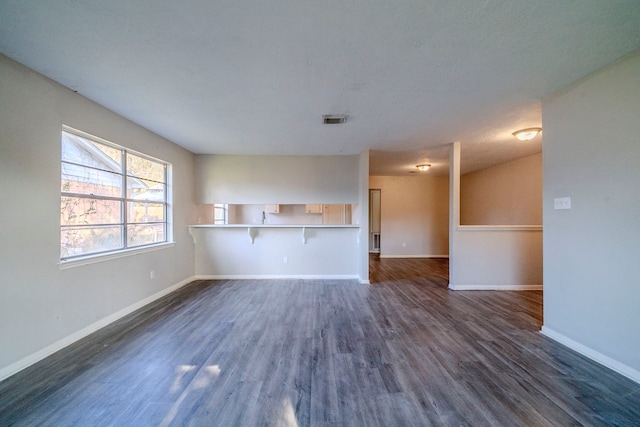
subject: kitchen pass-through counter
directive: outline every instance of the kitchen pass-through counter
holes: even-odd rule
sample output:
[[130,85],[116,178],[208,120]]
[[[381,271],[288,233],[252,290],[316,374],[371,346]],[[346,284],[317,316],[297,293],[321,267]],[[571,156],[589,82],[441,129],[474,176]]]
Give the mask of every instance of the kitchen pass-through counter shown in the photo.
[[201,278],[221,279],[226,278],[332,278],[349,279],[358,277],[358,268],[361,233],[360,225],[330,224],[294,225],[270,224],[199,224],[188,226],[196,248],[196,275]]

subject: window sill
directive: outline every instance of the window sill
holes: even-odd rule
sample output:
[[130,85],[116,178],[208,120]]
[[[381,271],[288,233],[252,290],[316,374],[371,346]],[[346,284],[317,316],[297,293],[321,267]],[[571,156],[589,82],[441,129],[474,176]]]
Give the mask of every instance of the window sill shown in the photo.
[[149,252],[153,252],[175,246],[175,242],[166,242],[160,244],[138,248],[128,249],[123,250],[106,254],[88,255],[87,256],[59,262],[59,266],[61,270],[78,267],[82,266],[111,260]]

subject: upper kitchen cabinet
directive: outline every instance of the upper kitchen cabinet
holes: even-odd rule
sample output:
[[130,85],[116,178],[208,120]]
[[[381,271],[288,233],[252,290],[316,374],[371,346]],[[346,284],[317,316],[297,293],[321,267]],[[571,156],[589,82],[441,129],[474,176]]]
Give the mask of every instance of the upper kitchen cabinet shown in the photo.
[[323,212],[323,205],[321,204],[306,204],[305,207],[305,212],[308,214],[322,214]]
[[265,205],[265,212],[274,214],[275,213],[280,213],[280,205],[278,204],[267,204],[269,205]]

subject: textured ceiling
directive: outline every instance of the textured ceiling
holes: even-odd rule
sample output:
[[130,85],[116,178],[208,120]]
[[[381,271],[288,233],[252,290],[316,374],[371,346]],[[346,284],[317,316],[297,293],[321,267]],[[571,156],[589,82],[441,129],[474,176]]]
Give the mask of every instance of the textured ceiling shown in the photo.
[[[0,49],[2,53],[196,153],[247,154],[355,154],[364,149],[372,149],[371,173],[404,174],[417,160],[438,164],[447,162],[446,145],[453,141],[462,141],[464,169],[468,171],[540,151],[540,136],[530,145],[516,142],[510,135],[515,129],[541,125],[540,100],[562,87],[640,48],[640,2],[636,0],[445,1],[425,0],[280,1],[244,0],[225,1],[91,0],[1,0],[0,5]],[[349,114],[345,125],[322,125],[322,114]]]

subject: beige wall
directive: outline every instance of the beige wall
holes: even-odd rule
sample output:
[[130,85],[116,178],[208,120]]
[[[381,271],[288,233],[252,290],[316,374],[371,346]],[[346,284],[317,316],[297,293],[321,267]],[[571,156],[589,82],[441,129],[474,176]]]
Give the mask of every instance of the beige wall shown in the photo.
[[358,203],[359,189],[359,156],[245,156],[221,155],[197,155],[195,165],[197,203],[259,204]]
[[369,180],[369,188],[374,189],[381,189],[381,257],[399,257],[448,256],[449,251],[448,242],[448,205],[449,201],[448,182],[448,177],[413,176],[408,177],[390,176],[371,176]]
[[[543,332],[640,382],[640,166],[640,51],[634,55],[581,80],[543,102],[544,210],[544,323]],[[571,210],[554,210],[554,198],[571,197]]]
[[510,225],[460,225],[460,142],[453,142],[450,156],[450,213],[450,261],[449,288],[455,290],[522,290],[542,288],[542,225],[528,225],[524,226]]
[[[191,153],[5,57],[0,56],[0,127],[2,134],[0,145],[0,197],[2,204],[0,236],[0,379],[32,363],[89,332],[95,326],[131,307],[170,289],[194,274],[194,245],[186,227],[195,217],[193,168],[195,159]],[[60,269],[60,184],[61,132],[63,123],[70,126],[171,163],[173,174],[173,233],[175,244],[157,250],[65,269]],[[150,278],[151,269],[156,273]]]
[[540,153],[489,168],[463,175],[461,179],[460,212],[462,225],[542,225],[542,154]]

